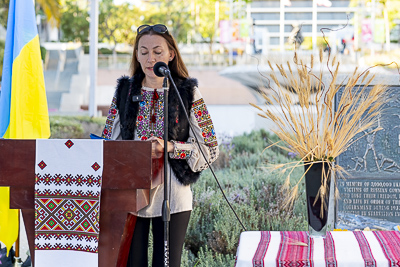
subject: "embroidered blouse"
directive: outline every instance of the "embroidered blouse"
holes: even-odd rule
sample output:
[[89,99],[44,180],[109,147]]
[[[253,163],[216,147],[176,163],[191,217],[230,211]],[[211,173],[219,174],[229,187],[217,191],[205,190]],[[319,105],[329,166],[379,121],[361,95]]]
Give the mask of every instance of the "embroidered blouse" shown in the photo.
[[[193,131],[189,131],[189,139],[185,142],[170,140],[174,145],[174,152],[169,153],[169,157],[177,159],[186,160],[189,166],[194,172],[199,172],[209,167],[199,150],[199,146],[210,164],[216,160],[219,154],[217,140],[213,124],[205,103],[197,86],[194,93],[194,99],[189,116]],[[139,104],[139,109],[136,122],[135,140],[146,140],[153,136],[163,139],[164,131],[164,93],[163,89],[155,89],[146,87],[142,87],[141,93],[142,100]],[[171,193],[170,202],[171,214],[186,211],[192,210],[192,193],[189,185],[185,186],[179,182],[168,164],[168,171],[170,178]],[[102,136],[104,138],[115,140],[122,140],[121,133],[119,113],[116,104],[116,96],[114,96],[105,125]],[[137,212],[136,216],[143,217],[156,217],[161,216],[161,209],[164,198],[164,186],[161,185],[151,190],[150,195],[150,205]],[[199,144],[196,144],[196,135]]]

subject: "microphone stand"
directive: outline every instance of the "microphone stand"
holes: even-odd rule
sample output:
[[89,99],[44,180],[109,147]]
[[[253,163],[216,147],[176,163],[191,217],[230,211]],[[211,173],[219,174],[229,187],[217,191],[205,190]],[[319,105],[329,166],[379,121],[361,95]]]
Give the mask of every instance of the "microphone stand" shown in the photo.
[[164,201],[162,207],[162,219],[164,223],[164,266],[169,267],[169,230],[170,214],[169,195],[169,191],[168,168],[168,78],[168,74],[166,74],[163,81],[164,95]]
[[[185,106],[182,100],[179,92],[173,79],[168,67],[165,63],[159,62],[154,66],[157,71],[155,71],[155,74],[160,77],[164,76],[163,84],[164,92],[164,201],[162,207],[162,217],[164,224],[164,267],[169,267],[169,226],[170,218],[169,193],[168,166],[168,77],[176,93],[181,106],[182,106],[186,117],[188,120],[190,129],[194,132],[192,124],[186,111]],[[248,231],[243,224],[233,208],[229,202],[215,174],[207,160],[203,151],[199,145],[199,141],[196,135],[194,134],[199,150],[206,161],[207,162],[222,193],[229,206],[232,210],[245,231]],[[157,68],[157,64],[160,64]]]

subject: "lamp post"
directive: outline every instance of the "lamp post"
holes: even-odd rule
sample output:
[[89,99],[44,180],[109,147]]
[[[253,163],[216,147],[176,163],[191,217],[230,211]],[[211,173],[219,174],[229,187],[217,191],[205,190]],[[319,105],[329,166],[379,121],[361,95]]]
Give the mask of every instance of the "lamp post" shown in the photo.
[[233,43],[233,6],[233,0],[230,0],[229,3],[230,7],[229,8],[229,66],[232,66],[233,64],[233,47],[232,49]]
[[317,51],[317,0],[313,0],[312,5],[312,49],[314,52]]
[[375,27],[375,16],[376,0],[372,0],[371,5],[371,26],[372,32],[371,49],[371,57],[374,57],[375,53],[374,41]]
[[97,79],[98,54],[98,21],[99,7],[98,0],[91,0],[90,13],[90,46],[89,50],[90,60],[90,85],[89,108],[89,117],[96,117],[97,115],[96,91]]

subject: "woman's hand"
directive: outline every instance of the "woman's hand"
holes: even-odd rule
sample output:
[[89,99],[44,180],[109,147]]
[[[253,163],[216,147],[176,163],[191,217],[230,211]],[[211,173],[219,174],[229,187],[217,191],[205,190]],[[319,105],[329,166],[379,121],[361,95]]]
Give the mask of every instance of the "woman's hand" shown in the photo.
[[[164,151],[164,140],[156,137],[154,135],[147,140],[155,140],[157,141],[155,145],[155,151],[153,151],[157,154],[165,152]],[[175,151],[174,150],[174,146],[173,143],[168,141],[168,147],[167,145],[168,150],[166,151],[171,152]]]

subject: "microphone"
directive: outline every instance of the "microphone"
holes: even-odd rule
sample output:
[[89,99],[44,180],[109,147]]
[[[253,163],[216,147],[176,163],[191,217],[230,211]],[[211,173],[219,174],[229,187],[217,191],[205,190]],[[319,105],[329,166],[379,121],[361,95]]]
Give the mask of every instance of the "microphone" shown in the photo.
[[154,65],[153,70],[156,76],[160,77],[164,77],[169,75],[170,72],[168,67],[166,63],[159,61],[161,62],[158,62]]

